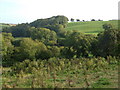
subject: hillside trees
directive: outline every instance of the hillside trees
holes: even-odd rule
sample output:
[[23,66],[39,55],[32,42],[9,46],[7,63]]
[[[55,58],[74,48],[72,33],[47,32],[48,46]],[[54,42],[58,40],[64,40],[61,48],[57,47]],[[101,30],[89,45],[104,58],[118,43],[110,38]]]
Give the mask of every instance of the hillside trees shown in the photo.
[[103,24],[103,29],[108,30],[113,28],[113,25],[111,24]]
[[51,58],[52,57],[59,57],[60,53],[60,48],[56,46],[47,46],[47,49],[45,50],[41,50],[43,51],[38,50],[36,53],[36,59],[42,59],[42,60]]
[[91,21],[97,21],[95,19],[91,19]]
[[109,28],[103,32],[98,34],[98,37],[96,41],[94,42],[92,48],[93,46],[92,52],[93,50],[93,54],[96,56],[99,56],[106,57],[110,55],[113,56],[115,56],[116,52],[117,54],[116,50],[118,50],[119,44],[118,45],[119,41],[119,30],[115,29],[111,29]]
[[44,27],[46,28],[56,32],[57,36],[62,37],[64,37],[66,32],[64,29],[64,26],[60,24],[57,24],[53,25],[48,25]]
[[49,45],[53,45],[56,44],[57,38],[57,36],[55,32],[50,30],[51,29],[42,28],[38,28],[32,27],[29,29],[31,38],[34,40],[36,39],[44,43],[45,44]]
[[12,57],[11,59],[13,53],[14,47],[11,42],[15,39],[13,38],[11,33],[2,33],[2,50],[1,48],[2,52],[2,58],[3,62],[11,62],[12,61]]
[[72,22],[74,22],[74,19],[72,18],[69,20]]
[[54,19],[55,24],[59,24],[63,25],[64,29],[65,28],[68,22],[68,18],[64,16],[61,16],[57,15],[59,16],[55,16],[51,17],[56,19]]
[[60,35],[64,33],[64,30],[63,30],[66,26],[68,22],[68,18],[64,16],[60,15],[62,16],[59,15],[58,16],[54,16],[50,18],[42,19],[35,20],[35,21],[28,24],[29,23],[25,23],[19,24],[18,25],[7,28],[4,29],[3,32],[12,33],[13,36],[16,37],[30,37],[30,35],[29,28],[33,27],[38,28],[46,28],[52,30],[50,31],[54,31],[59,35]]
[[117,42],[115,51],[115,55],[119,57],[120,59],[120,30],[118,30],[117,37]]
[[54,31],[59,35],[59,34],[61,31],[62,30],[65,28],[68,22],[68,18],[67,17],[58,15],[59,16],[54,16],[50,18],[44,19],[39,19],[35,21],[30,23],[30,26],[36,27],[37,28],[41,28],[39,27],[43,28],[47,28]]
[[[38,59],[42,59],[42,60],[51,58],[52,57],[58,57],[60,55],[60,51],[59,47],[55,46],[50,46],[46,45],[38,40],[36,39],[37,40],[33,40],[30,38],[23,38],[20,40],[15,40],[13,43],[15,45],[14,50],[15,51],[11,54],[13,55],[12,58],[17,61],[24,61],[26,59],[34,60]],[[19,43],[16,45],[16,41]]]
[[47,28],[56,32],[57,33],[58,31],[58,33],[62,30],[64,29],[63,25],[59,24],[54,24],[56,25],[48,25],[44,27]]
[[26,59],[31,59],[32,60],[37,58],[35,57],[37,52],[39,51],[40,52],[46,51],[47,49],[45,45],[41,42],[32,40],[31,38],[23,38],[20,42],[20,46],[16,47],[15,48],[14,53],[12,54],[14,54],[13,58],[18,61],[22,61]]
[[[74,57],[74,56],[78,58],[81,57],[88,57],[90,52],[91,43],[94,38],[92,35],[85,35],[82,33],[74,31],[74,32],[67,37],[65,41],[65,44],[64,45],[66,46],[63,51],[64,55],[68,55],[67,57]],[[66,54],[65,53],[66,51]]]
[[67,17],[58,15],[59,16],[54,16],[50,18],[43,19],[39,19],[29,24],[32,26],[37,27],[46,27],[48,25],[59,25],[60,24],[64,26],[65,27],[68,21],[68,18]]
[[80,19],[76,19],[77,22],[80,22]]
[[28,32],[29,27],[30,27],[28,23],[23,23],[21,24],[16,25],[18,26],[14,26],[3,29],[3,32],[12,33],[13,36],[16,37],[29,37],[29,30]]

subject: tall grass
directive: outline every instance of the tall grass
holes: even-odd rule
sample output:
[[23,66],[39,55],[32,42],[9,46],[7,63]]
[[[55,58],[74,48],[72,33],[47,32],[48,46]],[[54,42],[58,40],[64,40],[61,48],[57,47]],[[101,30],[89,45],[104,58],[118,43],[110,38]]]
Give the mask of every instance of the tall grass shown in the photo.
[[[40,60],[34,61],[26,60],[22,62],[20,62],[16,64],[11,68],[7,69],[3,69],[3,88],[97,88],[95,87],[99,88],[103,87],[104,88],[110,88],[108,87],[117,88],[118,86],[118,79],[117,75],[118,75],[117,71],[118,67],[116,67],[117,65],[117,59],[110,57],[107,58],[107,59],[99,57],[100,58],[95,58],[89,59],[91,58],[71,59],[65,59],[51,58],[48,60]],[[109,60],[111,61],[109,64]]]

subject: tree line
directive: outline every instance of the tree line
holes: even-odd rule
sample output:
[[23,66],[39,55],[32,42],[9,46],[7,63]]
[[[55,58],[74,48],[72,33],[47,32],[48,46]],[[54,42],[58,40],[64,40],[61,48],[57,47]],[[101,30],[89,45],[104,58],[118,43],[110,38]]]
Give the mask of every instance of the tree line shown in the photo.
[[[76,22],[74,21],[79,22],[85,22],[85,20],[83,20],[71,18],[70,21],[72,22]],[[92,19],[90,20],[93,21],[104,21],[100,19],[97,20],[93,19]]]

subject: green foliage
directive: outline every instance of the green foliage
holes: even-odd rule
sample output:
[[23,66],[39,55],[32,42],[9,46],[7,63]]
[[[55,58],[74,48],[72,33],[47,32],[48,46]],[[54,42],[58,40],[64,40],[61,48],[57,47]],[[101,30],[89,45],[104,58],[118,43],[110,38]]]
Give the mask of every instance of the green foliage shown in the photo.
[[96,52],[97,56],[100,56],[105,57],[110,55],[115,56],[116,50],[116,46],[118,42],[118,37],[119,39],[118,35],[118,31],[120,30],[113,29],[109,29],[111,30],[106,30],[102,33],[98,34],[98,41],[96,42],[96,46],[94,46],[94,49],[97,49],[97,54]]
[[103,27],[103,29],[108,30],[113,28],[112,24],[104,24]]
[[56,33],[55,32],[50,30],[51,29],[41,28],[37,28],[33,27],[29,29],[31,38],[35,40],[36,39],[44,43],[45,44],[50,45],[54,45],[56,43],[57,37]]
[[14,59],[18,61],[22,61],[26,59],[36,59],[36,54],[39,50],[39,52],[42,51],[46,50],[47,49],[45,45],[41,42],[37,41],[38,40],[35,41],[30,38],[23,38],[20,42],[20,46],[19,47],[15,47],[14,55]]
[[107,56],[107,60],[109,64],[117,64],[119,60],[119,58],[117,58],[114,56],[115,57],[109,56]]
[[7,43],[7,40],[13,41],[14,38],[13,37],[11,33],[2,33],[2,35],[3,41],[4,39]]
[[57,33],[58,31],[58,33],[64,29],[63,25],[59,24],[54,24],[56,25],[49,25],[44,28],[47,28],[56,32]]
[[68,21],[68,18],[64,16],[53,16],[53,17],[45,19],[39,19],[29,24],[32,26],[37,27],[45,27],[49,25],[59,25],[60,24],[64,26],[65,27]]
[[72,17],[70,21],[73,22],[74,22],[74,19]]
[[61,49],[61,53],[62,57],[67,58],[73,58],[75,54],[73,51],[73,49],[68,47],[65,47]]
[[39,59],[48,59],[52,57],[59,57],[60,53],[60,49],[56,46],[48,46],[46,50],[38,51],[36,54],[36,58]]
[[3,29],[3,32],[12,33],[13,36],[16,37],[29,37],[29,30],[28,32],[29,27],[30,27],[28,23],[24,23],[22,24],[18,24],[18,25],[7,28]]
[[[93,58],[89,59],[90,58],[86,58],[76,59],[78,58],[72,59],[61,59],[57,58],[53,57],[55,58],[51,58],[47,60],[40,60],[34,61],[36,60],[30,61],[32,60],[27,59],[22,62],[19,62],[15,64],[12,68],[13,72],[15,71],[15,73],[20,73],[21,71],[21,70],[26,73],[30,73],[32,72],[32,68],[35,69],[44,68],[51,69],[52,71],[56,70],[60,70],[60,67],[62,71],[63,68],[67,70],[69,69],[73,69],[77,68],[75,66],[77,65],[79,69],[92,70],[96,70],[94,69],[98,70],[102,68],[104,68],[108,66],[106,65],[110,62],[109,61],[108,59],[110,59],[112,61],[116,60],[116,58],[112,58],[112,57],[105,60],[105,58],[100,58],[102,57],[97,58]],[[109,63],[112,64],[117,64],[115,63]]]
[[110,85],[111,84],[107,78],[100,78],[97,82],[92,85],[92,88],[104,88],[105,85]]
[[[70,53],[74,55],[68,55],[68,57],[71,56],[72,56],[72,57],[76,55],[77,58],[82,57],[88,57],[88,56],[90,52],[91,43],[94,38],[94,36],[90,35],[85,35],[82,33],[74,31],[74,32],[67,37],[65,41],[65,44],[63,44],[67,47],[66,50],[67,50],[66,53],[70,52]],[[65,50],[66,49],[62,50],[65,51]]]
[[115,51],[115,56],[119,57],[120,59],[120,30],[118,29],[117,37],[117,41]]
[[55,46],[50,46],[52,47],[48,47],[48,49],[51,53],[51,56],[54,57],[59,57],[60,53],[60,51],[59,47]]
[[27,59],[25,60],[21,63],[22,62],[17,63],[13,66],[12,66],[11,70],[12,69],[14,73],[22,73],[20,72],[28,73],[32,73],[34,70],[39,68],[39,66],[37,62],[38,61],[32,61],[31,63],[31,60]]
[[[17,83],[16,87],[20,87],[39,88],[43,88],[54,87],[52,88],[59,87],[57,88],[61,87],[65,88],[70,87],[78,87],[85,88],[89,87],[96,88],[108,87],[114,84],[110,81],[108,81],[109,79],[112,80],[117,80],[115,79],[110,79],[116,76],[112,76],[116,74],[110,71],[110,70],[114,68],[117,72],[117,68],[116,67],[112,67],[110,66],[114,64],[113,63],[109,63],[107,62],[108,60],[104,58],[100,57],[98,58],[83,58],[79,59],[77,58],[71,59],[67,59],[51,58],[47,60],[42,60],[32,61],[27,59],[22,62],[17,63],[13,66],[11,67],[11,71],[9,71],[9,73],[12,72],[13,74],[9,76],[7,76],[7,75],[3,77],[3,81],[4,80],[6,79],[4,77],[8,77],[7,78],[14,75],[15,79],[16,78],[13,82],[13,79],[11,79],[11,84],[9,84],[11,86],[15,84],[13,83]],[[8,84],[9,82],[5,81],[4,82],[5,82]],[[114,65],[116,66],[115,62]],[[88,84],[89,86],[86,85]],[[111,59],[112,61],[112,58]]]
[[8,28],[11,26],[9,24],[1,23],[0,24],[0,32],[1,32],[6,29],[7,31],[7,27]]
[[[2,55],[2,58],[3,62],[9,62],[7,64],[9,64],[12,60],[11,56],[12,57],[14,47],[11,42],[15,39],[13,38],[11,33],[2,33],[2,53],[1,51]],[[3,63],[3,65],[4,65],[4,64]],[[6,65],[6,66],[7,66],[8,65]]]
[[26,23],[18,24],[18,25],[7,28],[5,28],[4,27],[3,32],[12,33],[13,36],[16,37],[30,37],[30,33],[29,29],[32,27],[41,28],[46,28],[54,31],[58,33],[59,36],[59,32],[60,34],[62,30],[63,32],[63,30],[66,26],[68,22],[68,18],[64,16],[61,16],[57,15],[59,16],[54,16],[50,18],[44,19],[39,19],[35,21],[30,23],[31,24]]
[[64,16],[53,16],[53,17],[45,19],[39,19],[29,24],[32,26],[38,28],[46,28],[56,32],[58,34],[56,35],[62,36],[63,31],[64,33],[64,28],[65,28],[68,22],[68,18]]

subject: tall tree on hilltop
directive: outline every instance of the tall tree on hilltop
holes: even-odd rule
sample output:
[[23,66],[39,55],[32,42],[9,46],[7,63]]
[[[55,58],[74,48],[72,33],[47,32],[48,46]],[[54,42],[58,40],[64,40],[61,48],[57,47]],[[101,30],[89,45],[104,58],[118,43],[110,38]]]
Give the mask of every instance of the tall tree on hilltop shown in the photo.
[[72,22],[74,22],[74,19],[72,18],[69,20]]

